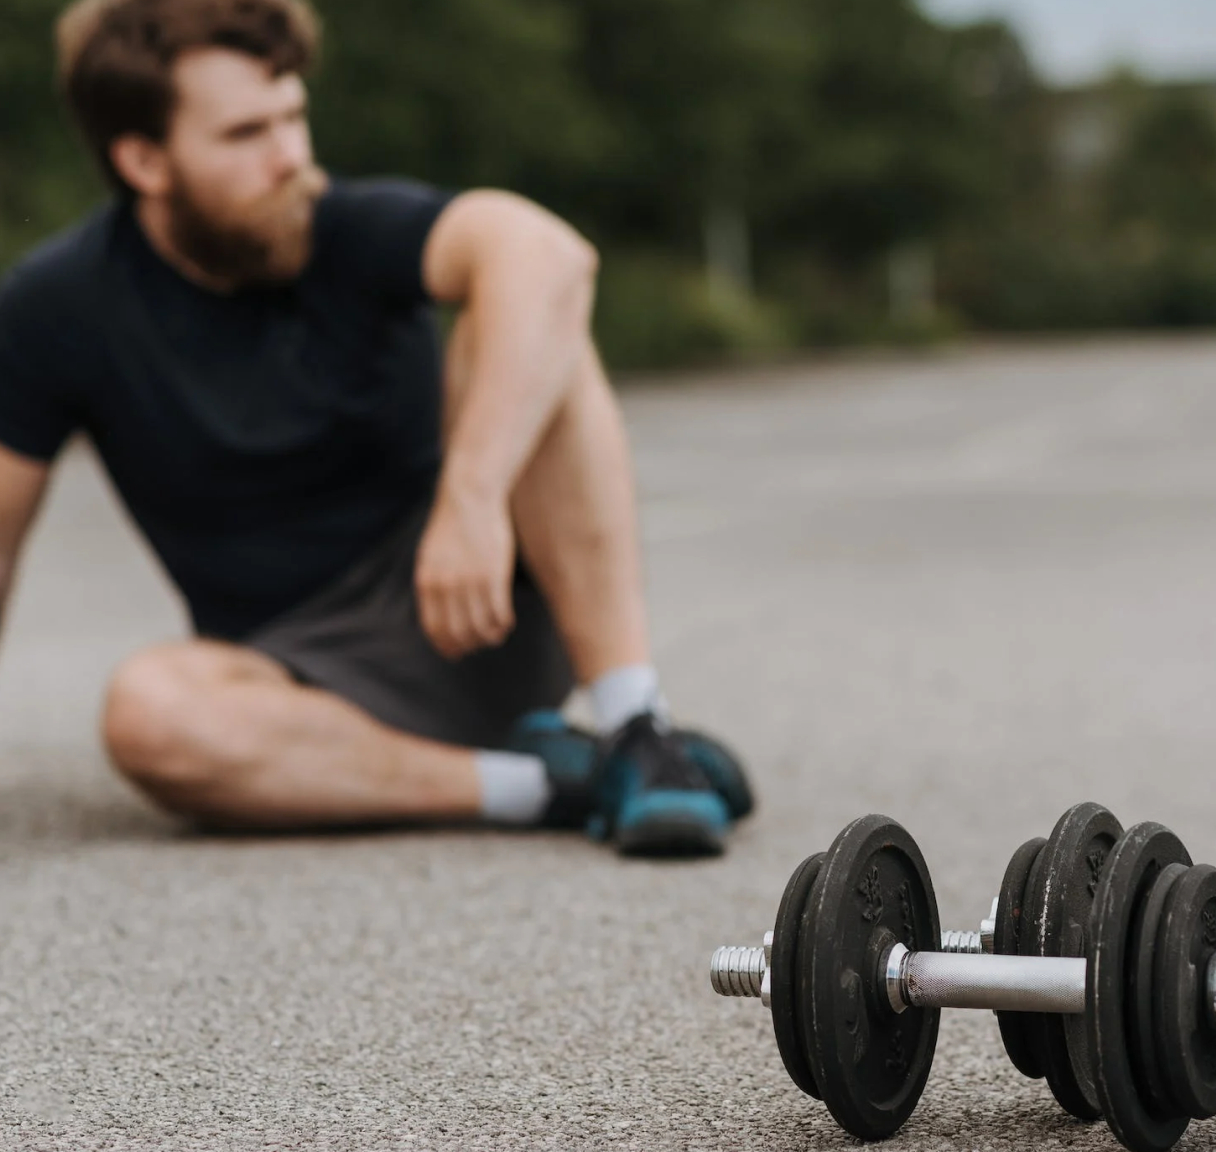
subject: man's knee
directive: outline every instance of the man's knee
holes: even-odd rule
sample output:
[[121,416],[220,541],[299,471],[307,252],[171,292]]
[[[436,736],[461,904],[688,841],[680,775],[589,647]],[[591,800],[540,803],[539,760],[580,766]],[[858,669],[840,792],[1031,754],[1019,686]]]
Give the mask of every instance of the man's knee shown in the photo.
[[179,646],[173,645],[146,650],[129,657],[115,671],[108,686],[102,720],[104,742],[117,768],[140,784],[168,783],[176,778],[183,783],[190,770],[189,758],[185,754],[190,673],[187,659]]
[[206,733],[215,693],[241,676],[267,678],[277,674],[273,664],[254,653],[245,654],[218,646],[192,642],[159,646],[135,654],[121,664],[110,679],[102,719],[104,743],[117,768],[131,780],[162,799],[198,791],[215,782],[220,760],[210,753]]

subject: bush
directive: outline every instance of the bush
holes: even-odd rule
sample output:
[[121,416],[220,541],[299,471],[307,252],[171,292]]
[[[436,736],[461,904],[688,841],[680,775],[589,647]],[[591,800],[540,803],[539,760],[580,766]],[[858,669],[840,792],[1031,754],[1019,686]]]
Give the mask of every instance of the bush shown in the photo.
[[753,298],[725,284],[711,285],[703,272],[695,267],[658,254],[634,252],[607,257],[601,277],[595,330],[606,360],[613,368],[651,368],[711,362],[749,360],[770,356],[793,347],[794,338],[782,309],[770,302]]
[[1152,245],[1143,250],[1114,238],[1102,242],[1051,236],[1021,236],[955,245],[945,259],[944,292],[974,327],[995,330],[1032,331],[1200,326],[1216,323],[1216,252],[1211,244],[1184,248],[1176,244]]

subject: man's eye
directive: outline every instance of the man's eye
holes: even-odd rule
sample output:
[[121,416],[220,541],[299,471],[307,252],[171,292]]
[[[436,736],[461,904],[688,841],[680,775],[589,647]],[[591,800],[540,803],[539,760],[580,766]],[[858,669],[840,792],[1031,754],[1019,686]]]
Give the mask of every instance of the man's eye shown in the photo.
[[235,141],[242,141],[251,139],[261,134],[263,130],[263,126],[258,124],[252,124],[239,126],[226,133],[229,139]]

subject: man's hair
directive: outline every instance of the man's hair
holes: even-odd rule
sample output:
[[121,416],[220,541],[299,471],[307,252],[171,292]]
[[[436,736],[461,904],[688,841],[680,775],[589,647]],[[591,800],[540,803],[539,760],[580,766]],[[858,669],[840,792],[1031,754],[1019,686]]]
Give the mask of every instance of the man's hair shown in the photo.
[[172,67],[181,55],[197,48],[227,48],[267,62],[275,76],[309,70],[320,46],[320,26],[307,0],[76,0],[59,18],[56,33],[59,80],[78,126],[108,180],[119,190],[127,190],[110,159],[111,143],[125,134],[138,134],[160,143],[167,138],[176,101]]

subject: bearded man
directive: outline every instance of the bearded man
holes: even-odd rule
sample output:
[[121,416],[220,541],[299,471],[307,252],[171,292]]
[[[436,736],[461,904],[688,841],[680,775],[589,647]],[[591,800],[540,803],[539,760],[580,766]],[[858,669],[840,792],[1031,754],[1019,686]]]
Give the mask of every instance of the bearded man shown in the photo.
[[[715,853],[752,801],[741,765],[713,739],[670,725],[650,658],[627,437],[589,331],[598,256],[572,228],[528,200],[492,189],[450,194],[414,181],[333,179],[313,160],[304,78],[318,46],[318,24],[303,0],[79,0],[59,20],[61,84],[84,138],[116,193],[112,203],[23,259],[0,287],[0,606],[57,453],[76,431],[89,435],[124,502],[187,604],[196,635],[131,655],[112,676],[103,710],[104,743],[116,768],[163,807],[202,824],[288,828],[461,819],[586,829],[628,853]],[[558,710],[576,682],[588,687],[598,732],[573,728]],[[445,349],[431,315],[437,302],[459,310]]]

